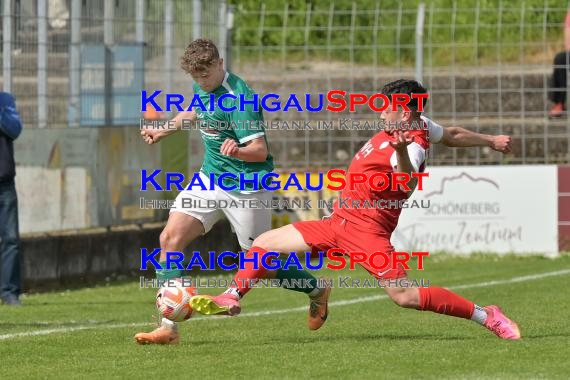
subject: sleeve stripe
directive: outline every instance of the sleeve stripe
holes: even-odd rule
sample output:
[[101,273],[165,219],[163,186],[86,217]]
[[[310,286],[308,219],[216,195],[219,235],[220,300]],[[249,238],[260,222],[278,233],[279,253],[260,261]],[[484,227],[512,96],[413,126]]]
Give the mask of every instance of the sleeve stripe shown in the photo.
[[259,132],[245,137],[239,140],[239,143],[242,144],[257,138],[265,135],[265,132]]
[[222,83],[222,85],[230,94],[235,95],[232,88],[231,87],[228,82],[229,74],[229,72],[226,72],[224,79]]

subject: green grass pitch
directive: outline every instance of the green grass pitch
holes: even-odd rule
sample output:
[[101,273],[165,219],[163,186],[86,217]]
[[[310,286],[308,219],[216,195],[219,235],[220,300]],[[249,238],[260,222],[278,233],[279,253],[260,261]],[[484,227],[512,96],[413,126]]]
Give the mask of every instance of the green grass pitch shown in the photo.
[[[481,305],[496,303],[521,326],[522,341],[502,341],[474,322],[423,312],[398,308],[383,296],[382,289],[332,289],[329,319],[320,331],[310,332],[306,325],[307,298],[304,294],[278,289],[254,289],[243,302],[243,315],[233,318],[194,318],[180,325],[181,341],[180,346],[137,346],[132,339],[135,332],[152,330],[155,313],[154,289],[139,289],[139,281],[93,288],[23,297],[25,307],[18,308],[0,307],[0,379],[91,379],[187,378],[191,379],[228,378],[338,378],[369,379],[428,378],[437,379],[478,378],[492,379],[568,378],[570,371],[570,255],[552,259],[537,257],[490,256],[478,255],[467,258],[439,255],[425,259],[425,271],[410,271],[411,278],[429,279],[431,284],[448,287]],[[338,275],[367,278],[365,271],[341,271],[323,270],[318,273],[337,279]]]

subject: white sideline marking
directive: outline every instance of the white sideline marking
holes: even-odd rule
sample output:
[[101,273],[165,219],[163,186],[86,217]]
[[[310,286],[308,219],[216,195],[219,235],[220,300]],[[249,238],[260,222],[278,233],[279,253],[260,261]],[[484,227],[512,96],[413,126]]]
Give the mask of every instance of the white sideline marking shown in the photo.
[[[48,329],[29,332],[24,332],[0,335],[0,340],[5,340],[20,337],[26,337],[52,334],[62,332],[68,333],[71,332],[99,328],[107,328],[111,329],[116,328],[137,327],[150,325],[152,323],[127,323],[106,325],[98,323],[93,323],[93,325],[89,325],[73,327]],[[447,287],[449,289],[469,289],[499,285],[516,283],[528,281],[532,281],[545,278],[570,274],[570,269],[561,270],[539,274],[515,277],[507,280],[490,281],[473,284],[460,285]],[[238,318],[264,316],[307,311],[307,306],[302,307],[246,313],[240,314]],[[388,298],[388,295],[377,295],[330,302],[328,306],[342,306],[379,300]],[[205,317],[191,318],[189,321],[214,320],[219,320],[219,318]]]

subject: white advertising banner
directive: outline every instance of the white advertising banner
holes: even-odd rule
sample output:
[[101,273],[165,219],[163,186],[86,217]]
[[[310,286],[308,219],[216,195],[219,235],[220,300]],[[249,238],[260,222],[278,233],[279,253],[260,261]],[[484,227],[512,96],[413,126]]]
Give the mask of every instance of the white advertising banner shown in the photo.
[[558,252],[557,167],[553,165],[535,166],[487,166],[465,167],[436,167],[428,168],[430,178],[424,178],[424,191],[416,190],[409,201],[429,202],[429,208],[408,208],[403,210],[398,226],[392,238],[392,242],[396,249],[402,251],[426,251],[433,252],[442,251],[465,254],[476,252],[511,253],[530,253],[553,254]]

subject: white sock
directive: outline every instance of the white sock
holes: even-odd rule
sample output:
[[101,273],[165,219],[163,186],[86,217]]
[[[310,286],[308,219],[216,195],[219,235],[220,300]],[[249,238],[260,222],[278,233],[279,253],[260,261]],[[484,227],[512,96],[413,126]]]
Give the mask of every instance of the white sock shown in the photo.
[[237,288],[229,288],[223,293],[225,294],[229,294],[235,297],[239,300],[241,300],[242,296],[238,290]]
[[487,318],[487,312],[481,307],[477,305],[474,305],[474,310],[470,320],[472,320],[482,325],[484,325],[484,323]]
[[168,327],[174,329],[176,328],[176,323],[166,318],[162,318],[161,325],[162,326]]

